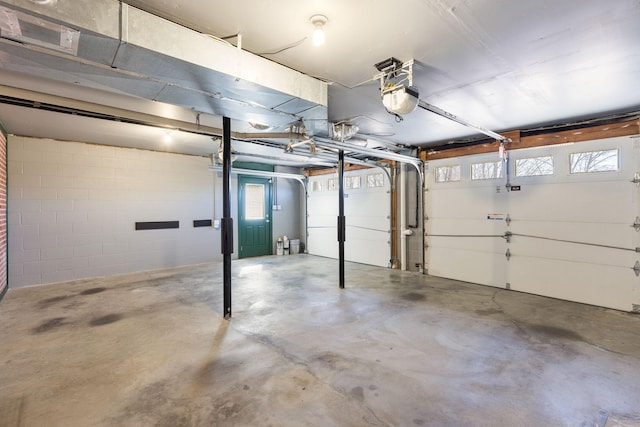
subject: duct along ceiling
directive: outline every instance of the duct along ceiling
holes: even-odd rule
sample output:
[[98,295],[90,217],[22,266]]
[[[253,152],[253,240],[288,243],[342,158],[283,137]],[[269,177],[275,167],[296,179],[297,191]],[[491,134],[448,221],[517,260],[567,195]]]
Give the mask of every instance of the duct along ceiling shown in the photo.
[[[348,136],[358,145],[379,150],[440,146],[484,137],[475,130],[421,109],[400,116],[388,114],[382,102],[375,64],[390,57],[413,61],[412,84],[420,99],[478,125],[499,132],[635,114],[640,110],[640,91],[636,90],[640,67],[640,1],[504,0],[405,0],[393,3],[366,0],[309,2],[249,0],[235,2],[130,0],[127,4],[112,0],[0,0],[0,119],[10,133],[206,155],[217,152],[216,133],[220,131],[222,114],[232,118],[236,152],[261,154],[263,161],[280,162],[283,156],[300,165],[314,157],[306,137]],[[313,46],[311,16],[324,14],[325,45]],[[284,152],[291,143],[296,144],[293,154]]]

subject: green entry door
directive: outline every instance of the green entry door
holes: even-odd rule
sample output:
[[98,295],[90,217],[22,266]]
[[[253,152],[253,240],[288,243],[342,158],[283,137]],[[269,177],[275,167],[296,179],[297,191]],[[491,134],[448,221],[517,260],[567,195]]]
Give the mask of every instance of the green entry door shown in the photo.
[[272,254],[271,199],[271,179],[240,175],[238,179],[239,193],[238,201],[239,223],[238,227],[239,233],[239,258],[259,256]]

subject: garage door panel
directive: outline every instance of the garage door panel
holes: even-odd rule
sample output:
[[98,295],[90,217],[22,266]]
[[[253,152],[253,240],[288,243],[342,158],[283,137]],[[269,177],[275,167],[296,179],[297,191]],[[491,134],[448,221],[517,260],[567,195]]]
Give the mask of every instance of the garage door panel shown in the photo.
[[506,261],[504,255],[487,252],[458,248],[438,247],[439,249],[432,251],[430,247],[427,251],[430,261],[429,274],[435,276],[453,279],[486,285],[504,288],[506,283],[506,271],[503,266]]
[[322,215],[309,215],[307,223],[309,228],[324,227],[336,227],[337,221],[337,215],[332,216]]
[[427,234],[442,235],[503,235],[508,229],[504,220],[493,220],[487,219],[487,213],[479,214],[474,218],[461,218],[457,219],[435,218],[429,217],[426,227]]
[[390,220],[386,217],[357,216],[346,216],[346,226],[360,227],[375,230],[379,232],[388,232],[390,229]]
[[510,266],[508,280],[512,289],[562,299],[628,311],[632,310],[630,297],[634,280],[638,280],[631,268],[627,268],[584,262],[570,262],[545,258],[539,258],[525,257],[514,255],[509,262]]
[[552,184],[544,186],[538,185],[523,186],[522,191],[513,193],[509,206],[509,214],[513,221],[526,220],[552,220],[560,222],[571,222],[575,221],[596,222],[632,223],[635,216],[630,217],[632,212],[634,193],[628,182],[624,181],[609,181],[611,182],[566,183]]
[[346,226],[346,242],[349,243],[352,239],[367,240],[373,242],[379,242],[384,240],[385,244],[390,238],[390,234],[386,231],[376,231],[366,228],[362,228],[358,226]]
[[[574,253],[578,256],[588,256],[589,260],[596,259],[614,259],[619,256],[621,252],[633,252],[636,247],[635,231],[627,224],[586,223],[526,222],[512,225],[509,230],[515,235],[511,239],[513,248],[520,246],[530,252],[543,254]],[[527,236],[535,236],[539,238],[525,237]],[[580,244],[570,242],[580,242]]]
[[[636,253],[632,251],[623,251],[601,247],[593,246],[570,244],[562,242],[549,241],[534,239],[514,238],[509,245],[509,250],[513,257],[529,257],[533,258],[559,260],[570,262],[577,262],[590,263],[595,265],[618,266],[628,268],[632,268],[637,257]],[[515,268],[511,264],[510,269]]]
[[333,258],[338,258],[338,250],[337,233],[336,229],[324,228],[317,229],[308,229],[308,252],[315,255]]
[[320,215],[332,215],[337,216],[338,212],[338,201],[337,197],[329,197],[318,195],[314,193],[310,193],[307,204],[307,209],[310,214],[314,213]]
[[506,204],[505,194],[501,193],[497,194],[494,185],[490,188],[484,187],[470,187],[446,189],[446,185],[444,189],[429,191],[427,195],[429,202],[427,206],[429,217],[458,219],[467,218],[474,215],[481,215],[489,213],[498,213],[505,212]]
[[345,258],[350,261],[383,267],[388,267],[390,264],[390,247],[388,244],[386,249],[382,251],[372,251],[371,249],[372,245],[379,247],[380,245],[377,240],[356,238],[354,237],[348,237],[348,242],[345,246]]
[[505,240],[494,238],[479,238],[463,237],[459,238],[437,237],[428,237],[427,242],[429,248],[444,248],[468,251],[474,251],[478,252],[504,255],[508,246]]

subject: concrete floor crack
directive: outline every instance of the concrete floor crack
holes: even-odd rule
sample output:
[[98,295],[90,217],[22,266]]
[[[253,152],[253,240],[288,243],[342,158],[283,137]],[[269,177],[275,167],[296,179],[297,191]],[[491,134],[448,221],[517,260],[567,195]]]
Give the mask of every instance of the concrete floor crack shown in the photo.
[[277,343],[270,337],[266,335],[251,332],[237,328],[236,330],[243,335],[268,347],[289,362],[301,367],[318,382],[325,385],[335,392],[339,394],[352,403],[357,405],[371,418],[367,420],[368,425],[387,427],[391,427],[391,425],[381,419],[371,407],[363,402],[353,398],[349,392],[326,381],[309,366],[309,362],[285,350],[286,345]]

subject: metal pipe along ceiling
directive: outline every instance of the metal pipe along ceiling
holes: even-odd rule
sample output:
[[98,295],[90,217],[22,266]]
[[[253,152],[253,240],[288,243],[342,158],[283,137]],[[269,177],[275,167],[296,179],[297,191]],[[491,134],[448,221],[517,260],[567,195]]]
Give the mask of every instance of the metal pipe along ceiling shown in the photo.
[[422,178],[421,164],[422,166],[422,160],[412,157],[387,151],[373,149],[343,142],[334,141],[326,138],[318,137],[314,137],[315,141],[320,145],[331,148],[367,155],[375,158],[391,160],[412,165],[417,171]]
[[[299,182],[306,188],[306,176],[304,175],[285,173],[279,172],[275,172],[237,168],[231,167],[231,174],[239,174],[255,176],[273,178],[271,177],[297,180]],[[220,172],[224,169],[220,166],[214,166],[212,165],[207,168],[212,171]]]

